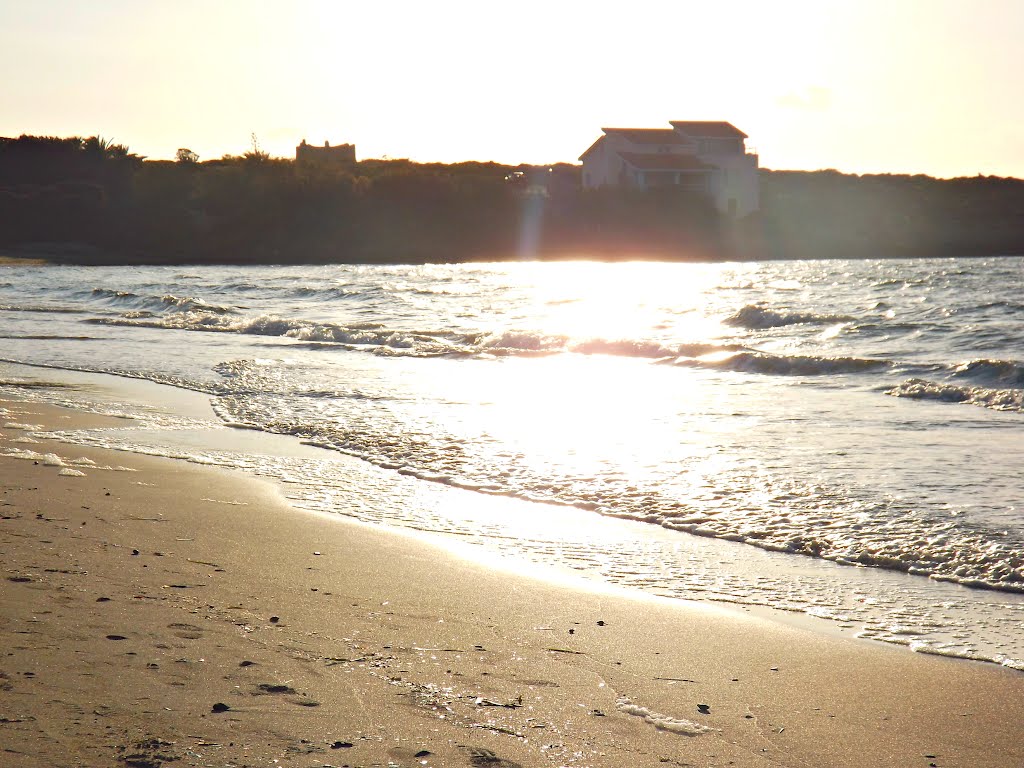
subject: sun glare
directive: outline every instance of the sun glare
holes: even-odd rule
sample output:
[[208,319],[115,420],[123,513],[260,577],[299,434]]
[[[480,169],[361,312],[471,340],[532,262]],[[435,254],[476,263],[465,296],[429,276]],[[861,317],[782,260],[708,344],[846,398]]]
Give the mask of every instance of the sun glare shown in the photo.
[[611,342],[623,339],[644,339],[653,328],[663,332],[649,341],[690,341],[704,336],[716,322],[709,322],[702,311],[705,293],[718,283],[722,265],[694,265],[687,272],[687,282],[679,282],[679,271],[660,263],[609,264],[590,262],[572,262],[556,264],[520,265],[514,276],[523,280],[532,298],[531,316],[542,317],[546,334],[568,336],[575,344],[596,340]]
[[[725,275],[730,282],[736,265],[692,265],[684,270],[657,263],[612,264],[578,262],[554,264],[512,264],[489,278],[498,281],[493,290],[507,308],[497,344],[526,346],[528,353],[496,354],[494,360],[468,360],[455,380],[446,367],[429,386],[439,399],[474,403],[458,423],[447,419],[446,426],[457,439],[480,439],[480,424],[489,425],[483,438],[504,446],[510,466],[527,465],[565,477],[614,477],[624,486],[643,485],[645,477],[669,455],[685,459],[702,450],[700,437],[681,442],[674,424],[681,413],[694,424],[694,435],[711,434],[716,428],[703,423],[716,398],[701,371],[671,365],[678,355],[696,356],[697,352],[684,345],[702,344],[722,333],[719,313],[708,310]],[[635,391],[636,370],[641,366],[646,370],[644,391]]]

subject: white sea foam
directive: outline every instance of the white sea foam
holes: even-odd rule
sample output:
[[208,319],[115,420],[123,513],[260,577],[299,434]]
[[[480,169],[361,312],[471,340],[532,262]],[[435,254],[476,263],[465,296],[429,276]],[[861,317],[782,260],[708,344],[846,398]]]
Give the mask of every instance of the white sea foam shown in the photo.
[[980,386],[964,385],[913,378],[906,381],[890,389],[885,393],[893,396],[923,400],[931,400],[950,403],[963,403],[1003,411],[1024,412],[1024,389],[999,389]]
[[778,355],[745,351],[735,351],[722,354],[706,355],[695,357],[680,357],[664,360],[678,366],[712,368],[740,372],[774,375],[799,376],[821,376],[850,373],[873,372],[890,367],[892,363],[886,360],[845,357],[829,357]]
[[687,736],[697,736],[717,730],[689,720],[674,717],[653,711],[646,707],[635,704],[629,699],[621,696],[616,703],[616,709],[622,713],[638,717],[648,724],[660,730]]
[[747,305],[725,320],[726,324],[738,326],[750,329],[764,329],[806,324],[821,325],[827,325],[852,321],[853,317],[844,315],[788,310],[780,310],[761,305]]
[[1,454],[12,459],[13,458],[23,460],[33,460],[37,461],[42,458],[42,454],[34,451],[14,448],[9,449],[4,449]]

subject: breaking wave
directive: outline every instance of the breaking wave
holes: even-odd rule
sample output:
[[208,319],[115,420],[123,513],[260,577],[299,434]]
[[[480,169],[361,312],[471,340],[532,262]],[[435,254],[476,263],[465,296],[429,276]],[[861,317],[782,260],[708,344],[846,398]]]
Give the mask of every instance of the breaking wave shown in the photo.
[[93,288],[90,293],[93,298],[113,300],[117,301],[124,300],[130,300],[138,298],[138,294],[132,292],[103,288]]
[[308,343],[312,349],[338,347],[344,350],[362,349],[380,354],[422,357],[441,356],[540,356],[567,353],[586,355],[604,355],[657,360],[682,356],[694,356],[741,350],[740,346],[699,343],[667,345],[645,340],[615,339],[596,339],[574,340],[570,336],[526,331],[486,332],[463,332],[426,329],[391,329],[375,323],[336,324],[284,318],[270,315],[242,318],[229,312],[192,311],[157,316],[145,311],[135,311],[116,317],[96,317],[84,321],[93,324],[280,337]]
[[846,315],[830,314],[819,314],[803,312],[794,312],[770,309],[763,305],[746,305],[724,321],[726,325],[744,328],[750,330],[758,330],[802,324],[825,325],[830,325],[838,323],[851,322],[854,318]]
[[979,386],[968,386],[930,381],[914,377],[886,391],[888,395],[919,400],[925,400],[952,403],[962,403],[1001,411],[1024,412],[1024,389],[991,388]]
[[1006,388],[1015,388],[1024,387],[1024,365],[1013,361],[980,359],[970,361],[957,365],[952,372],[953,376],[972,379],[987,384],[994,384]]
[[90,291],[90,296],[107,304],[139,311],[147,311],[155,313],[186,313],[201,312],[217,314],[229,314],[237,312],[233,308],[209,303],[197,297],[181,297],[170,294],[155,296],[144,296],[131,292],[100,288],[95,288]]
[[846,357],[784,356],[752,351],[738,351],[733,353],[716,354],[694,357],[680,357],[668,362],[674,365],[770,375],[795,376],[814,376],[869,372],[881,370],[891,367],[892,363],[886,360]]

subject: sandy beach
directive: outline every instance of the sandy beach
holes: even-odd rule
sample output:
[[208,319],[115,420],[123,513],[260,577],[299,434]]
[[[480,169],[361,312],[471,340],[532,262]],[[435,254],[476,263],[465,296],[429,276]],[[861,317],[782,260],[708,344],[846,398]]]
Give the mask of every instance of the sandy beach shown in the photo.
[[749,614],[512,573],[460,557],[425,540],[290,508],[276,486],[243,475],[173,461],[52,442],[18,443],[29,425],[63,429],[113,422],[105,417],[27,402],[0,401],[0,451],[33,450],[37,457],[0,457],[0,764],[7,766],[491,766],[877,766],[1006,767],[1024,764],[1024,674],[989,665],[925,655],[813,631]]

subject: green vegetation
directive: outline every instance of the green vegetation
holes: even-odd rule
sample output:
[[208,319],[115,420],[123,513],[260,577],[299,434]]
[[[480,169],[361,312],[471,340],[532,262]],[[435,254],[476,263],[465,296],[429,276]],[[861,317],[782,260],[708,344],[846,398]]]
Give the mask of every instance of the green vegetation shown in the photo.
[[1024,254],[1024,179],[979,176],[943,180],[921,175],[849,175],[832,170],[815,172],[761,171],[760,248],[772,258],[972,256]]
[[14,250],[38,243],[37,252],[64,251],[75,261],[131,263],[406,262],[533,258],[658,258],[671,259],[877,257],[1024,253],[1024,180],[980,177],[945,181],[922,176],[853,176],[833,172],[762,171],[762,213],[735,223],[723,220],[704,198],[672,188],[644,191],[580,190],[579,166],[515,167],[491,163],[423,164],[402,160],[365,160],[347,168],[310,166],[270,157],[255,144],[244,155],[204,161],[186,147],[178,150],[175,161],[147,161],[102,138],[24,137],[0,140],[0,246]]

